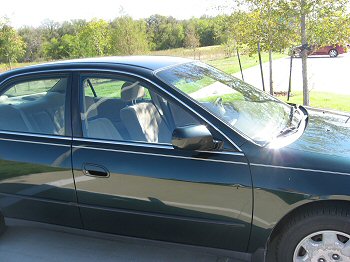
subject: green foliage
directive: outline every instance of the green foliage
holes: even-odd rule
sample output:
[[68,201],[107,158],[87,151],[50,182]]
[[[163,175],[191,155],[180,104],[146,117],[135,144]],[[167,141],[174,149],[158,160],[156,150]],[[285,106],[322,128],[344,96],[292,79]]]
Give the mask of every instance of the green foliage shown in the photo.
[[[231,15],[219,16],[217,18],[217,27],[215,31],[217,38],[219,38],[225,48],[226,52],[226,57],[231,57],[235,53],[236,49],[242,47],[242,45],[246,44],[252,34],[250,34],[254,29],[252,21],[249,21],[249,14],[245,12],[239,11],[235,11]],[[249,25],[249,27],[246,26]]]
[[18,33],[22,38],[26,45],[25,53],[22,60],[25,61],[36,61],[40,60],[43,56],[42,47],[43,49],[43,41],[42,34],[41,30],[39,30],[33,27],[23,27],[18,30]]
[[43,47],[43,51],[46,58],[55,60],[67,58],[73,58],[78,56],[79,52],[81,52],[82,51],[77,48],[80,46],[78,42],[78,38],[75,36],[66,34],[60,38],[53,38],[49,41],[44,43]]
[[[3,32],[2,54],[6,48],[8,54],[14,54],[10,60],[6,59],[6,55],[1,56],[2,61],[11,61],[30,62],[35,61],[98,56],[144,54],[150,51],[178,48],[180,56],[190,51],[192,56],[198,54],[200,59],[209,59],[198,46],[222,45],[226,57],[234,57],[237,47],[242,53],[257,54],[257,44],[260,43],[262,50],[266,52],[270,51],[279,52],[296,45],[300,45],[301,39],[300,32],[301,2],[305,2],[304,12],[307,16],[307,36],[309,43],[319,45],[342,44],[350,42],[350,16],[346,9],[347,0],[238,0],[233,3],[244,3],[244,8],[236,7],[231,14],[221,15],[210,17],[193,18],[188,20],[178,20],[172,17],[153,15],[146,19],[136,20],[124,15],[110,22],[95,19],[89,22],[84,20],[73,20],[60,23],[50,20],[45,20],[40,27],[23,27],[18,30],[18,34],[12,29],[5,34]],[[4,35],[13,38],[15,45],[8,46],[12,41],[6,40]],[[183,50],[183,47],[193,50]],[[0,26],[4,30],[4,23]],[[26,48],[23,55],[22,48]]]
[[149,51],[149,46],[147,36],[147,28],[146,22],[142,20],[138,21],[133,20],[130,16],[123,16],[116,19],[111,23],[111,43],[110,41],[111,53],[114,55],[128,55],[141,54]]
[[193,21],[195,24],[196,31],[199,37],[200,45],[201,46],[211,46],[215,45],[220,44],[220,41],[215,37],[216,25],[216,18],[207,17],[203,17],[198,19],[194,19]]
[[7,21],[2,22],[1,20],[0,22],[0,60],[6,63],[7,63],[10,68],[12,67],[12,63],[15,62],[25,54],[25,50],[26,46],[24,42],[20,36],[18,34],[15,29],[10,26],[9,26]]
[[195,51],[196,48],[199,47],[200,43],[200,40],[198,34],[197,34],[194,22],[190,22],[186,27],[185,31],[184,46],[187,48],[193,49]]
[[147,33],[149,36],[149,41],[153,43],[152,48],[156,50],[162,50],[166,49],[182,47],[185,35],[184,34],[184,25],[172,17],[167,17],[159,15],[153,15],[146,19],[147,27]]
[[323,46],[321,45],[340,44],[346,44],[350,39],[350,29],[349,27],[350,17],[347,11],[348,0],[285,0],[281,1],[281,12],[293,18],[296,26],[296,34],[299,35],[295,38],[300,44],[301,38],[301,33],[299,28],[302,14],[306,16],[306,30],[307,40],[309,44]]
[[110,40],[111,36],[109,28],[109,24],[103,20],[98,20],[94,19],[86,24],[81,30],[78,34],[78,39],[76,49],[77,47],[76,53],[78,57],[87,57],[104,56],[109,54],[110,46],[111,41]]

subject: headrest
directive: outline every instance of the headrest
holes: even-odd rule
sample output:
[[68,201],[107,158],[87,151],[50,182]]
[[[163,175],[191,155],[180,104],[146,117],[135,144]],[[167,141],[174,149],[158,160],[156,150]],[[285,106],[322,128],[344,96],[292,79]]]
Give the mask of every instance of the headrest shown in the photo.
[[145,94],[145,92],[144,87],[139,85],[139,82],[131,83],[128,82],[124,83],[121,89],[121,99],[124,101],[128,102],[136,100],[143,97]]

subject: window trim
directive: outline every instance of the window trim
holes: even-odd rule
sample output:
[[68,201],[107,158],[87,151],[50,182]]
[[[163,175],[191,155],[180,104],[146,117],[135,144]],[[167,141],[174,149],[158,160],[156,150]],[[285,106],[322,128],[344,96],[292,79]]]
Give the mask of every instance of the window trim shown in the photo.
[[15,75],[9,77],[3,80],[0,84],[0,96],[6,92],[14,86],[14,85],[31,81],[38,81],[48,79],[67,78],[67,85],[65,95],[65,105],[64,120],[65,130],[64,135],[47,134],[43,134],[30,132],[20,131],[4,130],[0,130],[0,134],[14,134],[23,135],[25,134],[32,137],[37,136],[37,137],[56,138],[64,138],[68,137],[72,138],[71,114],[72,104],[72,73],[68,71],[59,71],[55,72],[46,71],[42,72],[33,72]]
[[[84,68],[81,64],[80,67],[75,68],[59,69],[55,69],[41,70],[34,72],[26,72],[15,75],[10,76],[0,82],[0,91],[3,83],[17,77],[22,76],[41,74],[56,73],[69,73],[73,74],[72,81],[71,90],[71,107],[72,135],[75,136],[77,131],[79,136],[79,127],[77,127],[78,120],[80,119],[80,115],[77,111],[78,107],[72,105],[78,103],[78,96],[79,88],[72,88],[72,86],[78,86],[78,76],[82,73],[93,73],[116,74],[122,74],[138,78],[154,86],[171,98],[171,100],[175,100],[179,106],[180,105],[197,116],[209,125],[225,138],[238,152],[243,152],[239,146],[229,137],[214,124],[205,117],[200,114],[173,94],[168,91],[153,81],[147,78],[131,72],[122,71],[119,69],[112,69],[90,68]],[[235,130],[230,129],[234,132],[239,136],[246,140],[251,142],[251,141],[235,131]],[[221,121],[211,114],[214,118],[221,123]],[[156,77],[154,77],[162,83],[164,83]],[[155,72],[151,72],[153,77]],[[227,126],[224,122],[223,124]]]

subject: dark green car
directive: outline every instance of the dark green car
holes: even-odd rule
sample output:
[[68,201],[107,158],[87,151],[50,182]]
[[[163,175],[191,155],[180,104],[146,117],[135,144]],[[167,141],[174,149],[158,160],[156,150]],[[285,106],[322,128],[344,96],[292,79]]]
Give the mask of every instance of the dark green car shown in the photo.
[[108,233],[228,250],[233,257],[249,261],[300,262],[350,261],[350,121],[347,115],[318,111],[284,103],[237,79],[203,63],[185,59],[166,57],[114,57],[50,63],[11,71],[0,75],[0,211],[5,220],[20,219]]

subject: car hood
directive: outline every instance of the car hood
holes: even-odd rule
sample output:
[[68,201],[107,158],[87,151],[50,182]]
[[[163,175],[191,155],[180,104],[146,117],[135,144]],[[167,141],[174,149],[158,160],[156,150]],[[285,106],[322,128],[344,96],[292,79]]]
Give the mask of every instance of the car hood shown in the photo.
[[287,146],[288,148],[306,151],[350,158],[350,118],[344,114],[308,109],[309,117],[308,124],[302,136],[293,143]]

